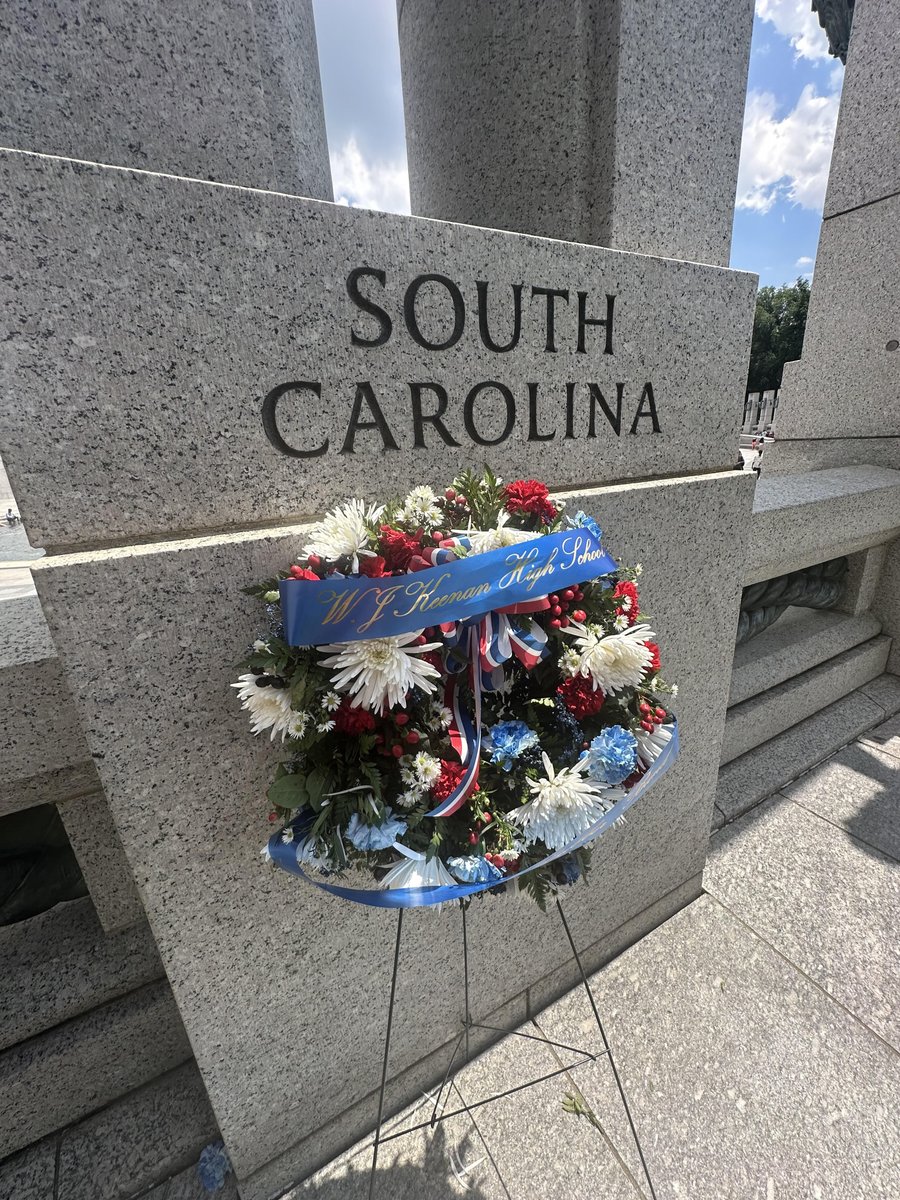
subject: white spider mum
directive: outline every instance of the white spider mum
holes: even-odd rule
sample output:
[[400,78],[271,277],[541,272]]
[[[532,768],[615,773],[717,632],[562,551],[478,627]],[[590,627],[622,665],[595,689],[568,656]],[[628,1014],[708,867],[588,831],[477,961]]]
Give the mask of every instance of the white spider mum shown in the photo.
[[652,653],[643,643],[655,636],[647,625],[635,625],[625,630],[606,636],[601,628],[572,622],[564,631],[574,638],[581,659],[580,674],[592,678],[594,690],[602,689],[607,695],[638,686],[652,662]]
[[421,526],[430,531],[440,525],[442,520],[441,512],[438,506],[438,498],[434,491],[428,486],[419,486],[412,489],[405,499],[398,515],[399,520],[417,528]]
[[535,540],[538,535],[533,532],[516,529],[508,525],[509,515],[505,511],[500,513],[496,528],[483,531],[465,531],[465,535],[470,541],[469,556],[480,554],[503,548],[527,541]]
[[645,767],[651,766],[656,760],[671,740],[672,736],[671,727],[662,725],[654,728],[652,734],[640,729],[635,734],[637,741],[637,753],[640,763]]
[[508,819],[522,827],[526,843],[542,840],[549,849],[561,849],[585,833],[610,807],[598,783],[584,776],[590,761],[585,757],[573,766],[556,771],[547,754],[543,752],[542,756],[546,777],[538,780],[527,780],[534,797],[528,803],[508,814]]
[[415,644],[421,635],[420,631],[397,636],[323,645],[319,649],[332,655],[322,661],[324,666],[336,668],[330,680],[337,689],[353,696],[353,705],[379,712],[385,707],[405,707],[407,694],[414,686],[430,694],[435,690],[432,680],[439,678],[439,673],[430,663],[422,661],[418,656],[441,647],[439,643]]
[[442,768],[440,760],[423,751],[417,753],[413,760],[413,765],[417,783],[427,790],[441,777]]
[[311,528],[309,541],[303,550],[304,555],[314,554],[326,560],[333,561],[345,556],[353,558],[352,569],[358,572],[358,555],[373,556],[375,551],[368,549],[369,531],[384,511],[384,506],[365,505],[363,501],[354,499],[332,510],[318,523]]
[[248,673],[240,676],[238,681],[230,686],[237,689],[242,708],[249,713],[252,732],[258,734],[270,728],[272,741],[279,733],[283,740],[288,736],[302,736],[293,732],[297,719],[306,715],[292,711],[290,693],[287,688],[259,687],[256,681],[258,676]]

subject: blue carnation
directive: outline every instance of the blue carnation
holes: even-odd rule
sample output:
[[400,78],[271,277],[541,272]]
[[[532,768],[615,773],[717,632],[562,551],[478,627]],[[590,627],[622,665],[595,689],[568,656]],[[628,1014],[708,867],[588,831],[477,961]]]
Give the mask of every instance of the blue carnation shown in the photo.
[[470,855],[461,857],[454,857],[447,860],[447,866],[454,877],[460,881],[466,883],[497,882],[503,878],[502,872],[485,858],[481,856]]
[[506,771],[510,770],[515,759],[526,750],[539,744],[538,736],[525,722],[514,720],[496,724],[490,730],[491,745],[493,761]]
[[560,860],[559,865],[562,881],[566,884],[570,885],[575,883],[581,876],[581,870],[578,861],[574,855],[568,855]]
[[593,739],[587,752],[589,760],[589,773],[591,777],[612,786],[620,784],[634,771],[637,760],[637,741],[631,733],[618,724],[607,728],[598,736]]
[[210,1193],[224,1189],[226,1176],[232,1169],[223,1141],[219,1140],[205,1147],[201,1152],[197,1168],[197,1172],[201,1183],[204,1189]]
[[364,822],[357,813],[352,814],[347,830],[347,835],[355,848],[361,851],[381,850],[389,848],[399,836],[407,831],[407,822],[394,816],[392,808],[387,807],[383,821],[378,825],[371,825]]
[[567,516],[566,519],[570,528],[585,528],[596,537],[598,541],[602,540],[602,532],[596,521],[581,510],[580,510],[573,516]]

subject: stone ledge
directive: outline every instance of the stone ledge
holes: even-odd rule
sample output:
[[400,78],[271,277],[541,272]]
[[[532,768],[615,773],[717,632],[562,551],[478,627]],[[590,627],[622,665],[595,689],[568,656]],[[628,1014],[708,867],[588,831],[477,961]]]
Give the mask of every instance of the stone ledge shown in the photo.
[[856,616],[838,611],[805,609],[792,607],[772,626],[756,637],[736,647],[728,705],[736,705],[876,636],[881,630],[881,622],[870,614]]
[[715,804],[718,816],[715,827],[735,819],[764,799],[789,783],[883,720],[884,710],[861,690],[857,690],[721,768],[719,772]]
[[720,761],[724,765],[775,737],[786,729],[860,687],[884,671],[891,643],[890,637],[878,636],[729,709],[726,718]]
[[190,1058],[190,1047],[167,982],[159,980],[3,1052],[0,1056],[0,1076],[3,1080],[4,1104],[0,1112],[0,1156],[8,1155],[84,1117]]
[[750,543],[743,580],[746,585],[892,540],[900,534],[900,471],[867,465],[760,478],[755,494]]
[[145,922],[119,934],[105,935],[88,897],[58,905],[30,920],[0,928],[0,961],[5,966],[0,976],[0,1051],[24,1041],[162,977],[164,971],[149,927]]

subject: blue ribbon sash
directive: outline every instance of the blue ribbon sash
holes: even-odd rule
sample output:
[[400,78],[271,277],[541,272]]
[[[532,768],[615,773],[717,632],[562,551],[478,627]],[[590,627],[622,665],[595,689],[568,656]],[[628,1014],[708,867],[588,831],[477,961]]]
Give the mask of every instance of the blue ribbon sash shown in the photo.
[[279,583],[286,642],[297,647],[405,634],[452,621],[462,621],[540,597],[616,570],[615,562],[588,528],[577,528],[528,540],[509,547],[447,562],[402,576],[373,579],[362,577],[330,577],[319,581],[287,579]]

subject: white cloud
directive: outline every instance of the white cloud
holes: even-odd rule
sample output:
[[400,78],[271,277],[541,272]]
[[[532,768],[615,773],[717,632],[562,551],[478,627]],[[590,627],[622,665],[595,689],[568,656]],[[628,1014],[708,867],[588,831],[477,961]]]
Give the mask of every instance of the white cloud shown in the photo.
[[829,56],[827,35],[819,24],[816,14],[811,11],[810,0],[756,0],[756,14],[761,20],[770,22],[781,35],[787,38],[794,49],[797,57],[813,60],[824,59]]
[[410,204],[407,166],[405,160],[391,162],[366,160],[354,137],[350,137],[342,147],[331,154],[331,168],[335,201],[353,207],[376,209],[389,212],[410,213]]
[[781,197],[806,209],[821,210],[824,203],[840,95],[818,96],[812,83],[803,88],[795,108],[779,120],[776,98],[769,92],[752,91],[748,93],[745,111],[737,194],[737,206],[766,214]]
[[814,262],[814,258],[807,256],[802,256],[796,260],[795,266],[800,267],[811,267]]

